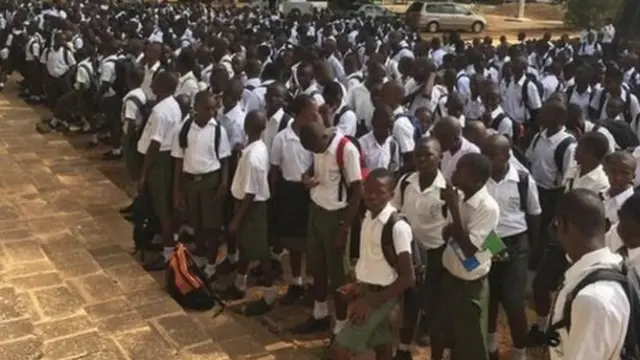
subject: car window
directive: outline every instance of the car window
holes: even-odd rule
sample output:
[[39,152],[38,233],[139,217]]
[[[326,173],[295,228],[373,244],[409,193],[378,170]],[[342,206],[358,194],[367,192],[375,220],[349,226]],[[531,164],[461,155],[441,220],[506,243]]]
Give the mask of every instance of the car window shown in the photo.
[[454,9],[455,13],[465,15],[470,14],[470,10],[467,8],[463,6],[459,5],[454,5]]
[[434,14],[444,13],[443,6],[440,4],[428,4],[426,8],[426,11],[429,13],[436,13]]
[[453,4],[441,4],[440,7],[441,7],[441,11],[439,12],[446,14],[453,14],[457,13]]
[[414,2],[408,7],[407,11],[410,12],[419,12],[422,8],[424,4],[425,3],[419,2]]

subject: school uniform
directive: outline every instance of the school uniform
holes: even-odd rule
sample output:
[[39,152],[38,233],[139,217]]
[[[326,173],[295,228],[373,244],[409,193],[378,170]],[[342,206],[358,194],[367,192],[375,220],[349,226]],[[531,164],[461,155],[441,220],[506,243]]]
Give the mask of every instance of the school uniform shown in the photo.
[[185,74],[184,74],[179,78],[177,86],[173,96],[183,95],[187,95],[193,104],[196,93],[200,90],[197,79],[191,70]]
[[543,211],[540,221],[541,227],[540,245],[538,252],[533,254],[533,263],[538,265],[536,279],[543,286],[551,291],[555,289],[566,267],[566,259],[562,248],[555,235],[555,231],[550,231],[549,229],[553,221],[558,203],[564,192],[563,180],[572,166],[576,146],[575,142],[568,146],[561,157],[563,168],[558,170],[555,160],[556,150],[560,143],[572,135],[563,127],[559,132],[547,137],[547,130],[538,133],[525,154],[531,165],[531,174],[537,185],[541,207]]
[[311,96],[315,101],[318,106],[320,106],[324,104],[324,99],[322,95],[322,91],[319,86],[316,82],[312,82],[310,86],[309,86],[305,89],[299,89],[296,95],[297,96],[302,94]]
[[154,141],[161,143],[159,149],[151,166],[147,179],[147,186],[150,192],[153,208],[156,215],[160,217],[165,216],[170,216],[172,208],[172,199],[173,163],[170,154],[172,148],[177,126],[182,120],[182,112],[178,103],[173,96],[169,96],[156,104],[153,108],[146,124],[145,125],[137,145],[137,149],[140,154],[145,155],[151,142]]
[[273,140],[281,127],[287,125],[281,125],[281,121],[291,121],[292,119],[291,117],[285,114],[284,109],[281,108],[272,115],[268,120],[264,130],[261,137],[270,152]]
[[159,61],[150,66],[148,64],[144,65],[144,75],[141,87],[143,90],[147,99],[155,101],[156,97],[151,88],[152,81],[155,76],[161,69],[161,64]]
[[553,93],[559,92],[563,90],[563,85],[556,75],[548,74],[541,78],[541,82],[543,89],[543,94],[542,101],[544,102],[548,100]]
[[307,260],[310,269],[326,269],[331,288],[338,288],[344,284],[345,278],[343,259],[343,251],[335,248],[335,240],[341,225],[348,202],[347,191],[347,184],[362,180],[360,161],[360,155],[355,145],[350,142],[346,143],[343,148],[343,168],[341,169],[336,159],[338,147],[344,135],[337,130],[333,138],[324,152],[319,154],[313,153],[313,175],[318,183],[310,192],[311,202],[309,212],[309,218]]
[[260,85],[251,91],[250,96],[247,97],[245,105],[245,109],[247,113],[256,110],[264,110],[266,105],[264,99],[267,89],[267,87],[275,82],[275,80],[266,80],[262,81]]
[[[637,124],[634,125],[640,113],[640,103],[637,97],[623,87],[620,96],[624,103],[623,113],[628,111],[629,119],[625,118],[625,121],[631,121],[632,128],[637,132]],[[595,94],[591,100],[590,107],[594,112],[596,117],[594,120],[607,120],[606,110],[609,99],[611,98],[611,94],[607,93],[604,89],[599,89]],[[604,100],[601,99],[602,96],[606,96]]]
[[[182,159],[182,168],[184,183],[184,194],[186,201],[188,223],[195,229],[203,229],[216,230],[221,228],[222,222],[221,206],[214,201],[217,192],[221,182],[221,162],[231,155],[231,149],[225,128],[212,118],[202,128],[194,121],[186,122],[175,131],[171,152],[171,156],[178,159]],[[182,146],[180,136],[183,131],[186,131],[186,148]],[[183,130],[183,126],[189,126],[188,129]],[[215,139],[217,132],[219,139]]]
[[480,153],[480,149],[474,144],[469,141],[465,138],[461,136],[460,138],[461,144],[460,148],[454,153],[451,153],[451,151],[446,151],[443,153],[440,168],[446,180],[450,182],[456,167],[457,163],[462,156],[469,153]]
[[239,249],[248,261],[268,260],[271,256],[268,239],[267,201],[271,198],[268,180],[268,174],[270,166],[268,148],[262,140],[257,140],[247,145],[242,151],[233,179],[231,187],[231,193],[236,202],[236,212],[247,194],[255,195],[249,210],[243,219],[236,235],[236,239]]
[[580,175],[580,166],[576,165],[568,171],[563,182],[564,183],[565,191],[570,191],[574,189],[587,189],[593,191],[604,199],[604,193],[607,192],[610,186],[608,178],[602,165],[599,165],[589,172],[583,175]]
[[591,43],[587,42],[589,41],[583,41],[578,49],[578,55],[581,56],[593,56],[597,54],[601,54],[602,52],[602,48],[599,42],[595,41]]
[[609,191],[605,192],[603,203],[605,211],[605,218],[607,226],[607,233],[605,239],[606,244],[612,252],[616,252],[624,245],[617,232],[617,225],[619,220],[618,216],[618,212],[626,200],[634,194],[634,188],[630,185],[626,190],[614,196],[610,196]]
[[47,72],[45,79],[46,84],[45,87],[47,94],[52,105],[54,105],[60,97],[69,91],[71,85],[67,76],[71,67],[75,65],[76,61],[71,51],[63,46],[56,50],[52,48],[46,50],[43,54],[45,61],[45,68]]
[[242,98],[242,105],[243,103],[246,107],[248,103],[251,96],[251,92],[255,89],[260,86],[261,82],[259,78],[248,78],[244,83],[244,88]]
[[482,115],[484,114],[485,110],[484,105],[479,97],[469,101],[465,107],[463,115],[466,119],[472,120],[472,121],[481,119]]
[[[502,240],[506,246],[508,258],[504,260],[493,260],[489,276],[490,304],[501,304],[508,316],[524,314],[525,308],[525,294],[527,285],[530,244],[528,233],[529,228],[526,219],[527,215],[540,215],[542,211],[539,201],[537,188],[534,180],[527,171],[518,169],[513,166],[509,166],[503,178],[497,181],[492,178],[489,179],[486,186],[488,191],[498,204],[500,209],[500,217],[495,232]],[[526,194],[521,193],[523,188],[526,188]],[[520,181],[526,181],[526,185],[521,184]]]
[[400,156],[398,144],[392,136],[387,137],[382,144],[376,139],[372,130],[358,139],[365,166],[370,169],[385,168],[393,172],[399,171],[400,166]]
[[[590,132],[595,130],[603,135],[607,138],[609,146],[609,152],[613,152],[617,149],[620,149],[615,139],[611,133],[606,127],[602,126],[598,126],[591,121],[585,120],[584,123],[584,132]],[[623,120],[621,119],[615,119],[613,121]]]
[[358,123],[355,112],[347,106],[346,102],[342,102],[341,104],[332,115],[333,115],[333,126],[337,127],[342,133],[348,136],[355,136],[357,128]]
[[100,105],[110,126],[111,137],[112,136],[118,140],[121,136],[120,131],[121,127],[120,118],[120,113],[122,106],[122,99],[118,97],[112,86],[116,80],[116,61],[119,61],[120,56],[116,54],[112,54],[102,59],[99,66],[100,80],[99,78],[100,84],[109,84],[109,88],[103,95]]
[[500,209],[498,204],[488,192],[486,187],[482,187],[479,191],[467,199],[460,195],[460,213],[463,228],[468,232],[471,243],[479,249],[475,255],[479,264],[475,269],[469,271],[464,268],[460,259],[453,248],[457,245],[453,239],[445,239],[448,243],[443,253],[442,262],[445,271],[442,281],[442,288],[436,321],[431,336],[434,342],[451,345],[450,357],[458,359],[469,359],[488,360],[488,354],[487,345],[485,339],[486,328],[483,324],[487,313],[488,297],[488,286],[487,279],[492,263],[491,257],[487,250],[482,250],[486,239],[496,228],[499,221]]
[[40,68],[39,61],[43,47],[44,40],[39,33],[34,33],[28,41],[25,48],[25,79],[27,82],[26,87],[29,91],[30,95],[35,96],[41,96],[41,87],[40,85],[42,80],[39,77],[41,73]]
[[570,104],[574,104],[578,105],[581,109],[584,117],[588,117],[590,113],[589,110],[590,104],[594,94],[594,89],[589,85],[581,94],[575,86],[567,86],[566,91],[569,96],[568,101]]
[[392,136],[399,145],[400,153],[404,156],[405,154],[413,152],[415,148],[414,131],[414,127],[410,119],[403,115],[407,113],[402,106],[398,106],[393,112],[395,118],[392,129]]
[[281,176],[275,187],[274,200],[274,209],[277,215],[274,222],[275,227],[274,234],[282,240],[281,244],[286,248],[301,251],[306,250],[306,240],[309,215],[309,206],[310,198],[309,191],[302,182],[302,175],[313,165],[313,154],[303,147],[298,136],[289,124],[285,129],[275,135],[270,151],[270,162],[273,167],[277,167]]
[[504,110],[509,116],[512,119],[522,124],[527,123],[531,120],[531,111],[536,111],[542,107],[542,101],[536,85],[531,81],[526,82],[527,88],[527,99],[523,99],[523,86],[525,86],[526,76],[522,74],[522,77],[517,80],[512,80],[508,85],[506,84],[505,92],[503,96],[502,106]]
[[[558,347],[549,347],[550,360],[577,359],[619,359],[627,331],[630,314],[630,305],[624,290],[620,284],[610,281],[598,281],[583,288],[573,300],[571,310],[571,327],[569,331],[564,328],[558,329],[559,343]],[[563,317],[563,311],[568,294],[572,292],[581,280],[594,271],[599,269],[619,266],[622,258],[605,247],[586,254],[571,265],[564,275],[564,282],[557,295],[551,318],[551,327]]]
[[[361,71],[356,71],[346,76],[346,86],[348,92],[350,90],[354,87],[363,83],[365,76],[364,78],[364,73]],[[345,97],[346,99],[346,95],[345,93]]]
[[[355,277],[362,287],[365,294],[371,292],[377,292],[392,284],[398,277],[397,270],[387,262],[383,254],[381,244],[383,228],[393,213],[397,211],[392,205],[388,204],[375,218],[369,210],[365,214],[360,233],[360,255],[355,266]],[[395,306],[398,299],[394,298],[389,300],[375,308],[367,317],[363,324],[354,325],[349,322],[344,327],[336,336],[335,340],[337,344],[356,353],[360,353],[372,348],[391,343],[394,339],[388,318],[391,311]],[[398,221],[393,225],[392,232],[393,247],[396,254],[411,253],[412,232],[408,223],[404,221]]]
[[464,70],[459,70],[456,76],[455,90],[461,94],[464,98],[465,104],[470,100],[472,96],[471,91],[471,85],[470,74]]
[[372,127],[371,122],[375,108],[372,102],[371,95],[368,89],[364,83],[357,85],[350,89],[347,94],[346,101],[349,107],[355,111],[357,119],[360,123],[364,124],[366,128],[370,130]]
[[238,146],[244,147],[247,141],[247,137],[244,130],[244,122],[246,114],[241,104],[238,103],[230,109],[225,111],[224,107],[221,107],[218,111],[216,118],[225,129],[228,136],[230,145],[232,149],[236,148]]
[[441,171],[438,172],[432,183],[422,189],[419,180],[418,172],[411,173],[402,177],[396,187],[392,204],[404,214],[408,219],[416,241],[420,241],[426,250],[427,267],[424,285],[421,289],[417,289],[424,300],[420,307],[425,313],[427,323],[421,325],[425,328],[429,328],[437,311],[438,299],[445,270],[442,264],[442,257],[446,243],[442,236],[442,231],[449,221],[449,214],[443,198],[443,193],[446,186],[446,181]]
[[[123,132],[124,136],[123,147],[123,154],[127,171],[130,179],[135,180],[139,179],[140,172],[142,165],[142,157],[136,147],[136,140],[143,122],[143,116],[139,104],[145,105],[147,100],[143,90],[140,88],[135,88],[127,93],[124,97],[122,107]],[[134,121],[134,132],[129,132],[129,122]]]
[[504,112],[501,106],[499,104],[490,114],[491,119],[489,124],[489,128],[494,129],[498,133],[503,135],[513,140],[514,136],[513,122]]
[[425,91],[426,83],[417,83],[413,78],[405,85],[405,95],[406,104],[409,114],[416,115],[416,111],[423,106],[433,112],[434,112],[437,105],[437,99],[440,99],[443,94],[446,94],[446,88],[438,85],[433,86],[430,94],[426,94]]

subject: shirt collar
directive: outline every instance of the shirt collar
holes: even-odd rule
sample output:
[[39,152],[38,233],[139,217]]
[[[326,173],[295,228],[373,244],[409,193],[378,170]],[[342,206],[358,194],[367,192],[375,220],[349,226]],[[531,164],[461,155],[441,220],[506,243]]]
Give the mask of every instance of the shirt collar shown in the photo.
[[[227,112],[222,114],[228,118],[232,118],[232,115],[242,112],[242,107],[240,103],[239,101],[234,107]],[[221,110],[223,110],[222,107]],[[242,120],[244,120],[243,118]]]
[[189,71],[189,72],[185,74],[180,77],[179,82],[181,83],[191,78],[195,78],[195,76],[192,71]]
[[598,175],[604,172],[603,167],[602,165],[598,165],[598,166],[586,174],[585,173],[582,177],[581,175],[580,178],[588,178],[594,180],[598,179]]
[[627,189],[613,197],[609,197],[609,199],[613,200],[618,206],[619,207],[631,196],[634,194],[634,190],[633,186],[629,186]]
[[479,190],[472,196],[464,202],[473,208],[476,209],[483,203],[485,198],[488,196],[490,196],[486,188],[486,186],[484,186]]
[[500,114],[503,114],[503,110],[501,106],[499,104],[496,109],[494,109],[491,113],[491,117],[492,119],[496,119]]
[[370,211],[367,211],[367,215],[366,213],[367,218],[372,219],[370,220],[375,220],[382,224],[386,224],[390,217],[392,213],[396,211],[396,209],[389,203],[387,203],[387,204],[378,214],[375,218],[372,218],[372,215]]
[[608,247],[606,247],[593,251],[584,255],[577,261],[572,264],[565,274],[565,278],[567,281],[572,278],[576,278],[580,276],[584,271],[589,269],[600,263],[615,263],[618,257],[621,262],[622,258],[620,256],[613,253],[611,251]]
[[274,120],[279,121],[283,118],[284,114],[284,112],[283,108],[279,108],[269,119],[269,121]]
[[340,140],[344,136],[340,131],[336,129],[334,133],[334,136],[326,150],[325,153],[332,154],[334,154],[337,150],[338,144]]
[[638,259],[640,255],[640,247],[632,249],[628,249],[628,258],[630,261],[634,261],[637,257]]
[[[425,193],[430,190],[435,188],[440,189],[445,189],[447,184],[443,174],[439,169],[437,174],[432,184],[421,192]],[[419,188],[419,173],[417,171],[407,177],[407,181],[418,186]]]

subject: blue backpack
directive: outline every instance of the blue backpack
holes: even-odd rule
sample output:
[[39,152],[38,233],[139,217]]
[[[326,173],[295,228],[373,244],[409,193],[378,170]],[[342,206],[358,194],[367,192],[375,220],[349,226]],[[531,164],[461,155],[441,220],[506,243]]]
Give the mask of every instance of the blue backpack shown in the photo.
[[400,114],[396,114],[394,119],[396,122],[399,118],[403,117],[407,117],[410,121],[414,129],[414,131],[413,138],[415,142],[419,141],[422,138],[423,134],[422,125],[418,119],[414,115],[406,113],[398,113]]

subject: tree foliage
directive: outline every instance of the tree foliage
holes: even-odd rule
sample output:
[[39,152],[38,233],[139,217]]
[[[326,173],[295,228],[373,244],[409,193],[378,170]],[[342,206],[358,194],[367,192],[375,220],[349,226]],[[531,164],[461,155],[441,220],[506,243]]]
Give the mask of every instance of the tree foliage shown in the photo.
[[624,1],[625,0],[567,0],[566,5],[567,9],[566,10],[565,19],[567,23],[583,28],[600,26],[607,18],[615,18]]

